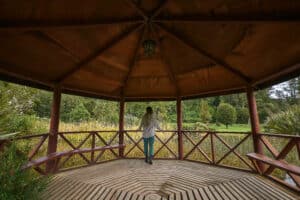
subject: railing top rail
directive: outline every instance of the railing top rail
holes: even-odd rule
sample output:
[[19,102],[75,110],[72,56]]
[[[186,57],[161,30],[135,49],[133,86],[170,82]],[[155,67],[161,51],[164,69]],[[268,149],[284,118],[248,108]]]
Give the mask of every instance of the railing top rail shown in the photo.
[[7,139],[0,139],[0,141],[11,140],[15,140],[28,139],[32,138],[46,136],[50,134],[48,133],[42,133],[44,134],[39,134],[31,135],[21,136],[13,138]]
[[218,134],[220,133],[224,133],[233,134],[231,133],[236,134],[251,134],[251,132],[234,131],[215,131],[209,130],[211,131],[203,130],[182,130],[182,132],[186,132],[199,133],[214,133]]
[[119,130],[93,130],[91,131],[59,131],[58,134],[76,134],[87,133],[91,133],[95,132],[100,133],[115,132],[119,132]]
[[[179,132],[176,130],[158,130],[155,132]],[[142,132],[142,130],[125,130],[122,132]]]
[[[240,132],[234,131],[214,131],[196,130],[182,130],[182,132],[199,133],[207,133],[224,134],[222,133],[229,134],[251,134],[251,132],[244,132],[238,131]],[[59,134],[83,134],[96,132],[99,133],[119,132],[121,132],[118,130],[95,130],[91,131],[65,131],[57,133]],[[266,136],[284,138],[293,138],[300,139],[300,136],[298,135],[289,135],[281,134],[263,133],[259,133],[258,136]],[[17,140],[35,138],[49,135],[49,133],[41,133],[43,134],[38,134],[21,136],[13,138],[11,139],[13,140]],[[156,132],[167,132],[165,133],[174,132],[179,132],[176,130],[162,130]],[[141,130],[125,130],[122,132],[141,132]],[[8,139],[0,139],[0,141],[3,141]]]
[[290,135],[286,134],[288,135],[282,134],[277,134],[265,133],[261,133],[257,135],[266,136],[274,137],[289,138],[295,138],[300,139],[300,136],[298,135]]

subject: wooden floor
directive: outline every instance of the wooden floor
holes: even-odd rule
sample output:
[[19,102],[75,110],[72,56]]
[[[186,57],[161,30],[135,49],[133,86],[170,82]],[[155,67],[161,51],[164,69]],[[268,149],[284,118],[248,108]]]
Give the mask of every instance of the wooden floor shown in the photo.
[[129,199],[143,199],[147,200],[162,199],[196,199],[225,200],[233,199],[237,200],[248,199],[282,200],[299,199],[294,195],[276,184],[257,175],[249,173],[201,164],[184,161],[155,160],[153,165],[146,164],[143,160],[118,160],[106,163],[60,173],[55,175],[43,196],[43,199],[52,200],[75,199]]

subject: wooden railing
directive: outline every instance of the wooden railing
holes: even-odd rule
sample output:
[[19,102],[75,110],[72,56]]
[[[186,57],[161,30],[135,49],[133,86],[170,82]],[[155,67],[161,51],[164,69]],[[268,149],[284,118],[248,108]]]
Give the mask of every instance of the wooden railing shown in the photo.
[[[275,181],[287,186],[299,192],[300,192],[300,136],[296,136],[279,134],[270,134],[262,133],[257,136],[264,145],[265,149],[264,150],[264,154],[268,156],[271,161],[264,167],[263,171],[260,171],[261,174],[270,178]],[[287,175],[290,179],[291,184],[283,180],[287,178]]]
[[[156,133],[155,138],[156,141],[154,147],[154,158],[157,159],[177,159],[178,157],[177,142],[178,140],[177,135],[177,131],[160,131]],[[124,131],[124,136],[126,148],[124,156],[124,158],[140,158],[144,157],[143,143],[142,134],[140,131],[134,130],[128,130]]]
[[[252,149],[253,144],[252,143],[251,133],[239,132],[227,132],[195,131],[182,131],[183,135],[184,146],[184,159],[187,160],[221,166],[230,168],[246,170],[249,171],[253,171],[254,169],[250,161],[246,156],[249,150]],[[238,148],[243,146],[244,148]]]
[[[124,148],[124,146],[119,144],[118,137],[118,131],[78,131],[76,132],[62,132],[58,133],[57,152],[47,155],[47,147],[49,134],[43,134],[20,137],[15,138],[14,140],[17,145],[20,152],[26,149],[28,145],[31,149],[28,154],[28,159],[29,163],[24,167],[26,168],[31,167],[41,174],[46,174],[46,163],[50,160],[55,160],[55,168],[51,172],[59,171],[81,166],[104,162],[111,160],[119,159],[118,150],[120,148]],[[6,143],[10,141],[3,141],[0,143]]]
[[[43,134],[20,137],[14,139],[20,149],[26,149],[27,145],[31,149],[28,154],[29,166],[42,174],[46,174],[45,164],[51,159],[56,161],[55,168],[52,172],[66,170],[71,168],[94,164],[122,158],[144,158],[142,135],[141,131],[131,130],[123,131],[124,139],[124,144],[119,144],[119,131],[86,131],[58,132],[57,152],[47,156],[47,147],[49,134]],[[253,138],[251,132],[227,132],[205,131],[187,131],[182,131],[183,147],[183,159],[189,161],[198,162],[230,168],[249,171],[259,171],[246,155],[253,152]],[[264,145],[264,155],[283,163],[300,166],[300,136],[283,135],[275,134],[258,134],[259,139]],[[154,159],[179,159],[178,144],[178,131],[158,131],[155,137]],[[265,169],[261,174],[289,187],[293,189],[299,190],[300,186],[300,179],[299,174],[296,174],[282,168],[265,163]],[[288,183],[284,181],[286,174],[290,176],[293,183]],[[124,149],[124,155],[120,157],[119,152],[119,148]],[[0,143],[2,148],[6,141],[2,140]]]

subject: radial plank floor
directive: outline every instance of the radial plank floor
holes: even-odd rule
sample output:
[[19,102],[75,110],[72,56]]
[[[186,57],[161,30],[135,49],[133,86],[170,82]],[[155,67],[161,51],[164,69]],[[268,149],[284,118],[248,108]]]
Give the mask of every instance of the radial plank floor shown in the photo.
[[286,200],[299,199],[293,194],[278,185],[257,175],[233,170],[185,161],[179,161],[155,160],[153,165],[146,164],[141,160],[118,160],[115,161],[60,173],[55,175],[51,181],[46,191],[43,195],[43,199],[51,200],[76,199],[92,200],[105,199],[113,200],[118,199],[134,200],[135,199],[145,200],[166,199],[185,199],[190,200],[194,199],[225,200],[241,200],[245,199],[270,200]]

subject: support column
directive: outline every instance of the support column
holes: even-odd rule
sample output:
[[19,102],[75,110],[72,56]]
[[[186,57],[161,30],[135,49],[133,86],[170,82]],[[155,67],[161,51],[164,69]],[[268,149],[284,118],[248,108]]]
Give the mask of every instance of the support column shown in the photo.
[[[125,103],[123,98],[122,98],[119,104],[119,143],[120,145],[124,143],[124,119]],[[124,148],[119,148],[119,157],[124,157]]]
[[[60,108],[61,96],[61,92],[60,87],[55,87],[54,90],[52,104],[51,112],[50,127],[48,143],[47,155],[52,154],[50,153],[55,153],[57,149],[58,127],[59,129],[59,116]],[[46,167],[46,172],[50,172],[54,169],[55,165],[55,161],[54,160],[50,160],[52,161],[47,162]]]
[[182,130],[182,111],[181,98],[177,98],[176,107],[177,105],[177,123],[178,139],[178,158],[179,160],[183,160],[183,147]]
[[[247,95],[249,111],[251,123],[251,127],[253,139],[254,149],[255,153],[263,154],[263,144],[261,140],[260,141],[258,135],[260,132],[259,117],[258,115],[256,101],[253,89],[252,87],[248,87],[247,90]],[[258,163],[258,167],[259,167],[262,172],[264,168],[264,167],[263,163]]]

